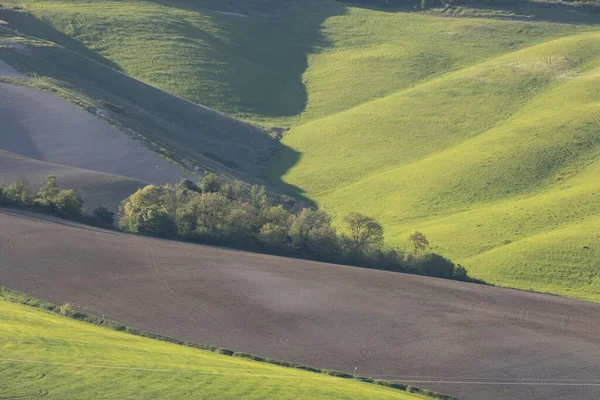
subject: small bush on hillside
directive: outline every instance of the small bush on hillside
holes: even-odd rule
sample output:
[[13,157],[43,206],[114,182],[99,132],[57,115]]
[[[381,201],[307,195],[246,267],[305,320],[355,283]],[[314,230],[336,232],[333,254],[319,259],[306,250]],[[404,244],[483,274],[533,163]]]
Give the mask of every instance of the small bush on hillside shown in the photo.
[[59,311],[60,315],[67,317],[72,317],[75,315],[75,311],[73,308],[71,303],[66,303],[61,306]]

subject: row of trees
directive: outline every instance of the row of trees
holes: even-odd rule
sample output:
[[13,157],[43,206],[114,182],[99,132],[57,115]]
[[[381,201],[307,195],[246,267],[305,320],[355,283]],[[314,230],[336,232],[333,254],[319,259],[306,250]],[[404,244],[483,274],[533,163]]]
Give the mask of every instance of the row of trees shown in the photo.
[[306,207],[284,198],[269,196],[264,186],[245,187],[241,182],[224,182],[215,175],[209,173],[199,185],[187,179],[174,186],[146,186],[130,196],[121,205],[119,226],[126,231],[170,238],[179,238],[189,241],[215,244],[302,258],[457,279],[467,279],[467,270],[438,255],[425,253],[430,243],[422,233],[416,232],[410,238],[413,247],[408,253],[384,244],[384,228],[376,219],[354,212],[343,217],[343,229],[340,234],[334,226],[332,217],[326,211]]
[[[343,217],[343,229],[341,233],[336,230],[331,216],[323,210],[302,206],[289,197],[269,196],[264,186],[248,187],[237,181],[227,182],[210,173],[198,184],[186,179],[176,185],[157,186],[149,185],[137,191],[122,202],[119,214],[119,226],[124,231],[175,239],[220,245],[295,257],[460,280],[469,280],[466,269],[437,254],[427,253],[429,241],[422,233],[416,232],[410,236],[411,250],[407,252],[384,244],[384,227],[374,218],[354,212]],[[55,177],[50,175],[36,192],[28,188],[26,182],[17,182],[7,186],[0,184],[0,206],[16,207],[55,215],[89,224],[114,228],[114,213],[103,206],[96,208],[91,215],[83,215],[83,199],[75,192],[60,188]]]
[[0,184],[0,206],[12,207],[55,215],[65,218],[93,224],[101,226],[112,227],[114,224],[114,213],[109,210],[105,207],[101,206],[94,210],[91,216],[84,215],[83,208],[84,203],[80,195],[70,189],[61,189],[58,185],[57,180],[55,176],[48,176],[37,191],[30,189],[24,180],[7,185]]

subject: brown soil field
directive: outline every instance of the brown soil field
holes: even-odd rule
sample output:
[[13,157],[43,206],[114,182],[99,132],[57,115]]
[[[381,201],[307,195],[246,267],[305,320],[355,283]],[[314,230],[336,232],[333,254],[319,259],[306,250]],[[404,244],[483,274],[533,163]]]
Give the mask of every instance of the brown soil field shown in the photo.
[[356,368],[363,375],[401,381],[451,394],[463,399],[567,399],[590,400],[600,398],[600,305],[552,296],[445,280],[291,259],[156,239],[107,231],[31,213],[0,209],[0,284],[57,303],[71,302],[78,308],[146,330],[182,339],[315,366],[352,372]]
[[0,149],[41,161],[127,177],[157,184],[177,182],[188,175],[177,167],[143,146],[138,142],[113,129],[92,115],[55,96],[21,86],[0,83]]
[[139,188],[144,187],[147,183],[135,179],[60,165],[48,163],[0,150],[0,183],[8,184],[25,179],[31,188],[36,189],[48,175],[56,175],[59,185],[63,188],[72,189],[82,196],[84,202],[84,208],[86,212],[90,213],[101,204],[116,212],[121,201]]

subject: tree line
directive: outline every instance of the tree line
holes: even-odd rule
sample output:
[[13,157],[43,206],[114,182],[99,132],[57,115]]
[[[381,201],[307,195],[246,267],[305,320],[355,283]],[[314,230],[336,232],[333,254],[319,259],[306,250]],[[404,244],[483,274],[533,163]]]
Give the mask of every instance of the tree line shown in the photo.
[[[334,226],[333,219],[326,211],[305,206],[286,196],[270,195],[264,186],[247,186],[238,181],[227,181],[214,174],[207,174],[199,184],[187,179],[175,185],[156,186],[148,184],[122,201],[118,215],[118,225],[122,231],[198,243],[205,243],[292,257],[459,280],[472,281],[465,268],[440,255],[428,251],[430,244],[424,233],[416,232],[409,236],[411,247],[406,251],[386,244],[384,240],[384,227],[374,218],[353,211],[343,218],[341,232]],[[17,182],[7,186],[0,185],[0,205],[27,209],[51,214],[98,226],[114,228],[116,214],[101,205],[90,215],[84,215],[82,198],[72,190],[60,189],[54,176],[50,176],[43,182],[38,191],[29,190],[24,182]]]

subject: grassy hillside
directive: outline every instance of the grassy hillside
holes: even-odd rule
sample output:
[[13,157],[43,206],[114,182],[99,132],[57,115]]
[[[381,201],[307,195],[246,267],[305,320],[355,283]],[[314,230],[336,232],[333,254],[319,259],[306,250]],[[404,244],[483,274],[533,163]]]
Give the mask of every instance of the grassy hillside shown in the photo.
[[385,225],[388,240],[403,246],[410,231],[422,230],[439,251],[466,265],[473,274],[492,283],[600,300],[600,279],[597,274],[598,242],[594,227],[600,212],[598,194],[600,107],[598,93],[600,62],[600,27],[593,16],[527,4],[512,8],[460,7],[443,14],[462,18],[441,18],[439,9],[424,13],[407,10],[365,8],[334,1],[306,1],[301,8],[288,1],[219,2],[215,0],[163,1],[4,0],[5,5],[20,5],[39,19],[26,19],[23,12],[0,12],[0,17],[24,29],[39,20],[53,29],[31,30],[31,34],[49,38],[144,81],[220,111],[259,125],[290,127],[268,169],[269,180],[293,194],[311,199],[339,216],[354,210],[377,216]]
[[41,396],[50,399],[145,398],[262,399],[424,399],[425,397],[369,384],[231,357],[122,333],[76,321],[0,299],[0,397],[5,398],[31,398]]

